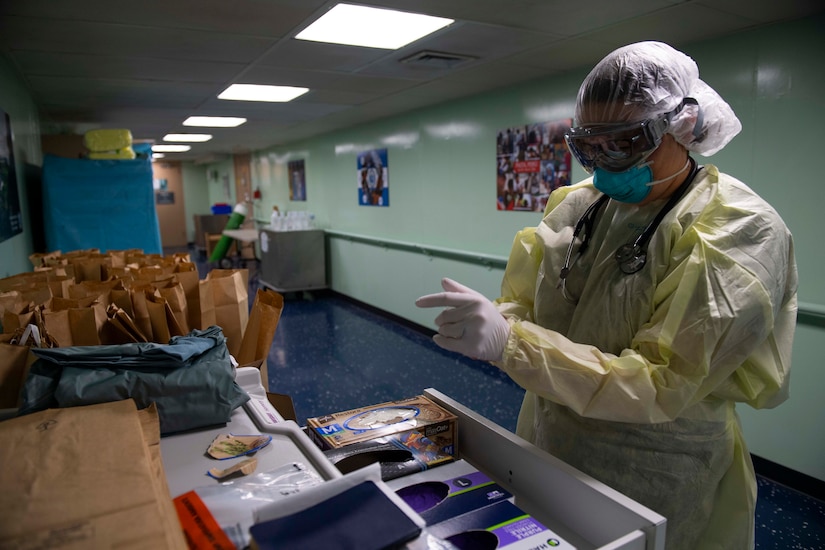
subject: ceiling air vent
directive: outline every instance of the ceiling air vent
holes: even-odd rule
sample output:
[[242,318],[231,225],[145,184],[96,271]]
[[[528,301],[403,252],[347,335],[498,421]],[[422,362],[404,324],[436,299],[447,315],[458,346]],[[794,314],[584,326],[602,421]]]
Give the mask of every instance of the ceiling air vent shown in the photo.
[[432,69],[451,69],[476,59],[476,57],[456,54],[423,50],[400,60],[399,62],[415,66]]

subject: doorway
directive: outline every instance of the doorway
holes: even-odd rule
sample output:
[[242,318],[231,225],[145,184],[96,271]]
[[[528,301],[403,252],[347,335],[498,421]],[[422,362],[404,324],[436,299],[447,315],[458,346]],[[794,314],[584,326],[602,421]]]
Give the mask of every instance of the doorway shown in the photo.
[[186,247],[188,243],[186,229],[185,208],[181,164],[177,162],[153,162],[153,181],[155,197],[155,205],[160,229],[162,248],[173,248]]

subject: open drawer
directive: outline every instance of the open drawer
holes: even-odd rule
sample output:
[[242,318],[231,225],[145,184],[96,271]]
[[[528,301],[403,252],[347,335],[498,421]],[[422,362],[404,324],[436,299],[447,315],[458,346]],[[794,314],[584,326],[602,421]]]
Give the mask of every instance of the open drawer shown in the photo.
[[515,496],[515,504],[581,550],[663,550],[665,546],[665,518],[538,448],[455,401],[437,390],[431,388],[424,391],[424,395],[458,416],[458,449],[461,458],[488,476]]

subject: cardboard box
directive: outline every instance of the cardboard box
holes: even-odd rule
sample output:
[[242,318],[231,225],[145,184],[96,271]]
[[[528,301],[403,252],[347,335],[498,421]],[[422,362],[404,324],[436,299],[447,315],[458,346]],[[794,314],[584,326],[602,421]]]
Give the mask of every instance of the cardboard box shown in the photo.
[[452,543],[460,548],[488,549],[527,550],[543,549],[576,550],[573,546],[508,500],[503,500],[494,504],[478,509],[428,527],[428,531],[434,536]]
[[382,481],[386,481],[420,472],[453,461],[455,457],[445,453],[433,442],[416,429],[407,432],[394,434],[351,444],[340,448],[323,451],[326,457],[344,474],[376,462],[380,464]]
[[337,449],[355,443],[390,435],[417,431],[435,444],[440,451],[452,456],[457,456],[457,417],[422,395],[307,419],[308,434],[322,450]]
[[[474,469],[470,471],[450,478],[443,477],[438,480],[419,481],[414,476],[410,479],[411,483],[396,490],[396,494],[406,502],[431,526],[461,515],[513,498],[512,494],[492,480],[485,474]],[[444,474],[450,474],[451,470],[444,469]]]

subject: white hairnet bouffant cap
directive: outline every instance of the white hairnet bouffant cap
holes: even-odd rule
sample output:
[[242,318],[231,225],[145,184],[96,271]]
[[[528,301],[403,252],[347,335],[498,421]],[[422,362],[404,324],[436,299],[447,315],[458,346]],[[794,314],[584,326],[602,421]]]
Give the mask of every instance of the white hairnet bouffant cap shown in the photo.
[[585,125],[614,122],[635,122],[673,111],[683,105],[680,111],[674,115],[667,130],[681,144],[691,151],[707,156],[712,155],[723,148],[741,129],[741,124],[731,108],[713,89],[700,79],[698,67],[692,58],[662,42],[646,41],[625,46],[610,53],[594,67],[582,83],[577,98],[575,116],[576,124]]

